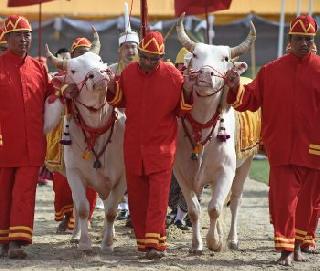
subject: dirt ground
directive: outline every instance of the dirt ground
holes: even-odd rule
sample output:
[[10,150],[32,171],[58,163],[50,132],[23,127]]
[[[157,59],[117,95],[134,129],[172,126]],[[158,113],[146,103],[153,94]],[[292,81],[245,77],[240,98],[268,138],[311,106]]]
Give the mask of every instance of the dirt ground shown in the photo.
[[[116,221],[116,232],[115,251],[110,255],[99,252],[99,244],[101,240],[101,234],[103,223],[103,211],[96,208],[91,232],[94,248],[92,253],[86,254],[77,250],[75,246],[70,241],[70,235],[59,235],[55,234],[57,224],[54,220],[52,186],[38,187],[35,220],[34,244],[27,248],[28,259],[19,261],[0,258],[0,270],[78,270],[82,269],[89,270],[168,270],[244,270],[248,271],[261,270],[302,270],[311,271],[320,270],[320,255],[307,255],[308,263],[295,263],[293,267],[283,267],[275,265],[274,262],[280,255],[273,250],[273,230],[268,220],[267,195],[267,185],[251,180],[246,181],[245,193],[241,210],[239,222],[240,249],[236,251],[225,250],[221,252],[212,252],[205,248],[202,256],[189,255],[188,251],[191,243],[191,231],[181,231],[175,228],[169,229],[169,237],[170,247],[167,257],[160,260],[152,261],[143,258],[141,253],[136,252],[135,242],[132,231],[125,227],[124,222]],[[203,208],[202,236],[205,244],[205,237],[208,227],[207,209]],[[227,209],[225,216],[226,231],[229,224],[230,213]],[[203,207],[207,204],[209,197],[206,191],[204,198]]]

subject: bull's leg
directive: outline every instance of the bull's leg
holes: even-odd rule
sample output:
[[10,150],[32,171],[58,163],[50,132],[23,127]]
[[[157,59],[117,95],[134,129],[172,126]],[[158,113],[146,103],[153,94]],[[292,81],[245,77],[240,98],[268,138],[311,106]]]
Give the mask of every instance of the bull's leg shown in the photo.
[[79,221],[78,213],[77,212],[75,208],[74,208],[73,212],[74,220],[74,227],[71,240],[74,243],[79,243],[81,232]]
[[245,180],[248,175],[252,160],[253,156],[251,156],[246,159],[239,168],[237,168],[235,177],[232,186],[231,190],[230,207],[232,217],[231,220],[231,224],[229,233],[227,241],[228,243],[228,247],[231,249],[238,249],[239,244],[237,228],[238,228],[238,214],[241,203],[241,202]]
[[86,189],[81,179],[73,170],[67,169],[67,176],[68,182],[72,191],[72,195],[74,203],[74,206],[76,214],[75,218],[79,224],[80,230],[81,231],[79,243],[78,249],[82,250],[91,250],[91,241],[88,234],[88,225],[89,207],[89,203],[86,197]]
[[113,241],[115,232],[114,227],[114,223],[117,213],[117,206],[124,194],[126,189],[126,183],[124,177],[122,177],[122,178],[117,185],[113,188],[108,197],[104,202],[105,208],[105,219],[104,234],[103,239],[101,245],[101,250],[104,252],[112,252],[113,250]]
[[189,217],[192,223],[192,246],[190,250],[190,253],[197,254],[201,254],[203,249],[203,247],[201,235],[201,222],[200,218],[201,214],[201,206],[195,193],[186,187],[183,186],[183,185],[179,185],[181,186],[181,190],[187,204]]
[[208,212],[210,219],[210,224],[208,232],[206,238],[207,246],[210,250],[217,251],[221,251],[223,247],[223,231],[221,228],[222,222],[217,222],[222,212],[223,208],[224,202],[231,188],[233,177],[234,179],[234,168],[225,166],[222,170],[222,174],[216,178],[215,186],[213,190],[212,197],[209,203],[208,208]]

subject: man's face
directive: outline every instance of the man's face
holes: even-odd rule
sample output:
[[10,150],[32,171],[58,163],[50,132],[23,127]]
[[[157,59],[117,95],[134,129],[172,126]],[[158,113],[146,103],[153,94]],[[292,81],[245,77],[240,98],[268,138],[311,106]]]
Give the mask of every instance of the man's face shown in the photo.
[[12,31],[14,32],[9,32],[6,37],[8,46],[8,49],[13,53],[20,56],[25,56],[29,50],[31,46],[32,39],[32,35],[31,31]]
[[150,53],[139,51],[139,65],[141,69],[145,72],[150,72],[153,70],[158,66],[163,55],[161,55]]
[[311,52],[311,51],[314,47],[314,37],[312,36],[296,35],[292,35],[290,41],[291,49],[290,51],[294,54],[299,57],[302,57],[306,55]]
[[58,54],[57,57],[62,60],[67,60],[71,59],[71,55],[70,52],[65,52]]
[[74,58],[82,55],[87,52],[89,52],[90,48],[89,47],[82,46],[75,48],[75,50],[71,53],[71,57]]
[[131,62],[137,59],[138,51],[138,47],[137,43],[133,42],[124,42],[120,47],[119,49],[120,59],[127,63]]
[[3,43],[5,44],[0,44],[0,55],[1,55],[6,51],[7,51],[8,48],[7,43]]

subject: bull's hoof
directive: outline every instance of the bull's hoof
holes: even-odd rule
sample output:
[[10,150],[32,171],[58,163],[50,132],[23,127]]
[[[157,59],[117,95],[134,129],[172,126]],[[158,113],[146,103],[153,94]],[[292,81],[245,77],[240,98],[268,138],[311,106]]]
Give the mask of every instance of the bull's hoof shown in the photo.
[[203,251],[199,249],[195,249],[191,248],[189,251],[189,254],[195,255],[199,255],[199,256],[203,254]]
[[229,240],[228,243],[228,248],[231,250],[238,250],[239,248],[239,242],[237,241],[233,241]]
[[213,240],[208,240],[207,238],[207,245],[208,249],[213,251],[218,252],[222,251],[223,247],[223,245],[221,241],[216,242]]
[[84,251],[90,251],[92,250],[91,241],[83,242],[80,241],[78,247],[79,250]]
[[103,253],[107,253],[108,254],[113,252],[114,250],[114,246],[112,245],[108,246],[104,244],[102,244],[100,248]]

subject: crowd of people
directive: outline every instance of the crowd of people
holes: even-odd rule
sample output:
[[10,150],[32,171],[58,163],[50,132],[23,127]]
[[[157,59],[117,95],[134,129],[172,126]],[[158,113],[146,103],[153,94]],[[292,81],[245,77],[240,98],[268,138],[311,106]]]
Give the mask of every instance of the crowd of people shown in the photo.
[[[270,177],[269,206],[271,221],[274,227],[275,248],[282,253],[277,263],[290,266],[293,260],[298,261],[304,260],[301,252],[309,252],[315,249],[315,235],[320,212],[320,129],[317,125],[320,115],[320,59],[315,50],[314,37],[317,31],[317,22],[311,16],[299,16],[290,23],[288,53],[262,67],[253,82],[247,85],[241,85],[237,71],[229,70],[226,75],[226,83],[229,87],[228,102],[238,111],[262,109],[262,137],[270,166]],[[163,59],[165,52],[165,43],[161,33],[150,30],[142,40],[129,26],[119,37],[119,61],[110,66],[108,87],[106,99],[109,104],[120,109],[126,116],[124,151],[127,191],[119,206],[119,219],[131,219],[139,251],[143,251],[148,259],[163,258],[167,249],[166,224],[168,203],[173,212],[172,222],[180,227],[184,226],[187,209],[177,181],[171,177],[176,148],[177,119],[192,109],[192,88],[195,81],[183,79],[182,71],[184,67],[183,56],[187,51],[183,48],[176,61],[176,67]],[[40,169],[45,164],[50,170],[50,159],[46,158],[46,138],[43,132],[43,111],[46,98],[54,92],[48,71],[42,63],[28,54],[32,39],[32,30],[29,21],[22,16],[12,15],[5,20],[0,37],[0,256],[23,260],[27,255],[23,247],[32,243],[36,188]],[[73,204],[72,193],[65,176],[58,169],[51,169],[53,176],[55,219],[60,222],[56,232],[62,233],[74,229]],[[56,57],[67,60],[86,53],[92,45],[86,37],[75,38],[70,50],[63,48],[56,52]],[[90,205],[90,219],[95,208],[97,193],[88,186],[86,195]],[[59,131],[55,133],[55,140],[48,140],[48,147],[58,143],[67,119],[62,115]],[[284,140],[283,134],[288,135],[289,140]],[[59,164],[64,164],[61,156]]]

